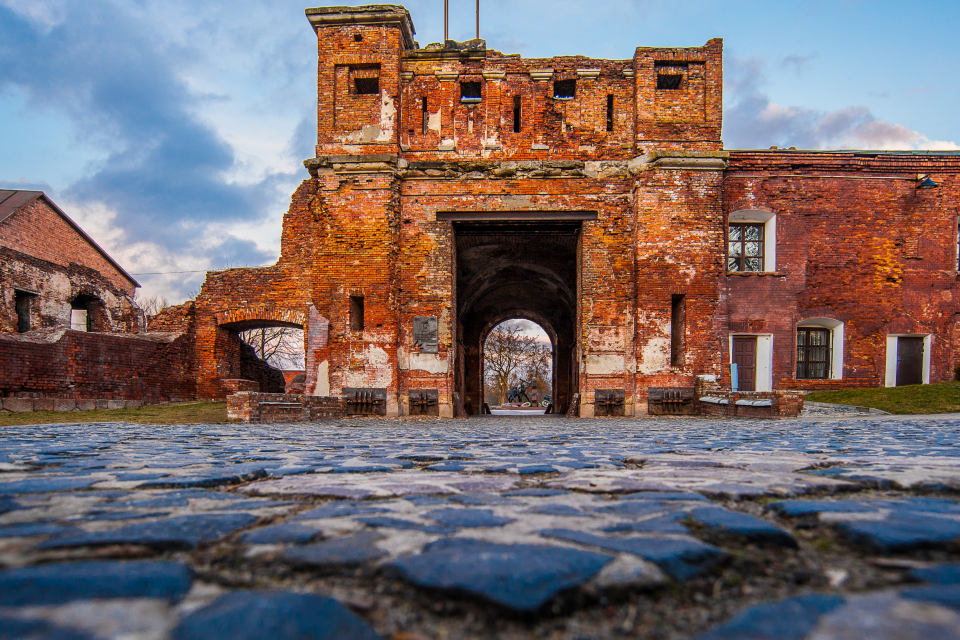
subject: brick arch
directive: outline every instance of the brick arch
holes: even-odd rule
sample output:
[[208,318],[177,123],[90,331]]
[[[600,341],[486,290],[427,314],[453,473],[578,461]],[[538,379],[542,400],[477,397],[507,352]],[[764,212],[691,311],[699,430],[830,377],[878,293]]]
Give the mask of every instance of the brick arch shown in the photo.
[[214,314],[218,326],[232,326],[255,325],[262,326],[267,323],[283,326],[288,326],[307,329],[307,315],[303,310],[285,309],[270,305],[256,305],[218,311]]

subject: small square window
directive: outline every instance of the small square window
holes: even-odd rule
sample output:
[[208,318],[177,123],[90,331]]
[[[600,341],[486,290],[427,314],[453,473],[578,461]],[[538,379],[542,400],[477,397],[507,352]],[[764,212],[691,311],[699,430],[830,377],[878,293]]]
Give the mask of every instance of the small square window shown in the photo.
[[363,66],[352,66],[349,71],[350,77],[350,89],[354,95],[378,95],[380,91],[379,79],[380,73],[380,69],[379,65],[367,65]]
[[576,92],[576,82],[573,78],[568,80],[558,80],[554,82],[554,99],[571,99],[575,98]]
[[657,83],[656,88],[659,90],[676,90],[681,88],[683,75],[678,74],[657,74]]
[[469,82],[460,82],[461,96],[461,102],[467,103],[470,102],[480,102],[482,99],[482,88],[480,82],[471,81]]

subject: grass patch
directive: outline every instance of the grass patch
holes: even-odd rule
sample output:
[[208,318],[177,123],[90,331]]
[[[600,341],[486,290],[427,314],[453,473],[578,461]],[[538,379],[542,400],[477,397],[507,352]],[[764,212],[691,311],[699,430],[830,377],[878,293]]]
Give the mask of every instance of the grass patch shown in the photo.
[[154,424],[226,423],[226,402],[192,402],[176,404],[147,406],[135,409],[104,409],[60,412],[48,411],[24,412],[15,413],[9,412],[0,412],[0,426],[66,423],[122,422]]
[[870,407],[896,414],[925,414],[955,412],[960,411],[960,381],[933,384],[878,388],[861,388],[812,392],[806,395],[805,399],[811,401]]

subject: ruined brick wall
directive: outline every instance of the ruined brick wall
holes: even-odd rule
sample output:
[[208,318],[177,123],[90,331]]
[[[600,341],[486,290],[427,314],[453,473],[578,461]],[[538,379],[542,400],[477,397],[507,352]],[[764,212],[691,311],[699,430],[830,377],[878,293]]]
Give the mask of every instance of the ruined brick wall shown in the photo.
[[[337,397],[354,388],[384,394],[387,415],[408,413],[411,394],[436,392],[440,416],[451,416],[459,405],[479,411],[479,348],[484,334],[498,321],[519,316],[542,323],[556,343],[555,403],[560,411],[579,393],[581,415],[595,415],[600,398],[622,397],[625,415],[645,414],[648,387],[693,387],[697,374],[715,375],[729,385],[730,334],[765,333],[774,337],[774,387],[810,386],[793,380],[796,322],[825,316],[846,323],[844,378],[812,385],[882,384],[886,333],[934,334],[933,379],[944,379],[954,365],[954,343],[960,336],[954,313],[957,215],[954,158],[908,154],[891,158],[848,153],[726,152],[721,149],[722,43],[717,39],[695,48],[638,48],[631,59],[599,60],[578,56],[526,59],[486,49],[483,40],[413,48],[411,18],[401,7],[312,8],[306,12],[318,36],[318,156],[305,162],[311,176],[296,191],[284,220],[280,261],[272,267],[210,273],[196,302],[196,357],[200,394],[213,397],[226,391],[222,379],[239,375],[239,357],[230,332],[260,322],[301,326],[306,330],[306,393]],[[726,273],[728,216],[745,208],[776,214],[777,267],[774,273]],[[910,172],[945,173],[939,191],[917,191]],[[413,328],[436,321],[436,343],[417,341]]]
[[25,393],[51,397],[129,399],[148,403],[192,399],[196,394],[195,376],[191,368],[193,344],[189,335],[170,333],[112,334],[82,332],[60,328],[42,329],[25,334],[0,333],[0,396],[13,396]]
[[[732,331],[773,335],[773,385],[783,388],[811,388],[884,385],[887,334],[933,334],[930,381],[951,380],[955,363],[958,290],[957,271],[957,239],[960,192],[960,157],[931,154],[796,152],[794,151],[732,152],[724,184],[724,210],[727,215],[740,210],[765,210],[776,214],[776,270],[768,273],[727,274],[725,278],[726,319]],[[831,318],[845,323],[842,380],[796,380],[796,323],[809,318]],[[935,175],[939,188],[917,189],[917,174]]]
[[69,327],[71,320],[71,303],[80,296],[87,296],[93,301],[88,311],[91,315],[91,330],[101,332],[136,332],[142,325],[142,314],[127,289],[117,287],[114,282],[93,268],[75,263],[65,265],[28,255],[0,245],[0,333],[18,331],[18,316],[16,306],[16,291],[32,293],[29,305],[30,327]]

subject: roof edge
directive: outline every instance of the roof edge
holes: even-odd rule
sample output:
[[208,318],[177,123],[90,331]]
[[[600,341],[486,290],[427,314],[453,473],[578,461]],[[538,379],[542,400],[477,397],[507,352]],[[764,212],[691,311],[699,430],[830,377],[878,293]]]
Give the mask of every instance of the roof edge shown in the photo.
[[14,212],[19,210],[28,204],[40,198],[41,198],[59,215],[99,253],[126,279],[136,288],[141,288],[140,283],[136,280],[73,220],[43,191],[23,191],[34,195],[18,206],[7,215],[0,222],[10,217]]

